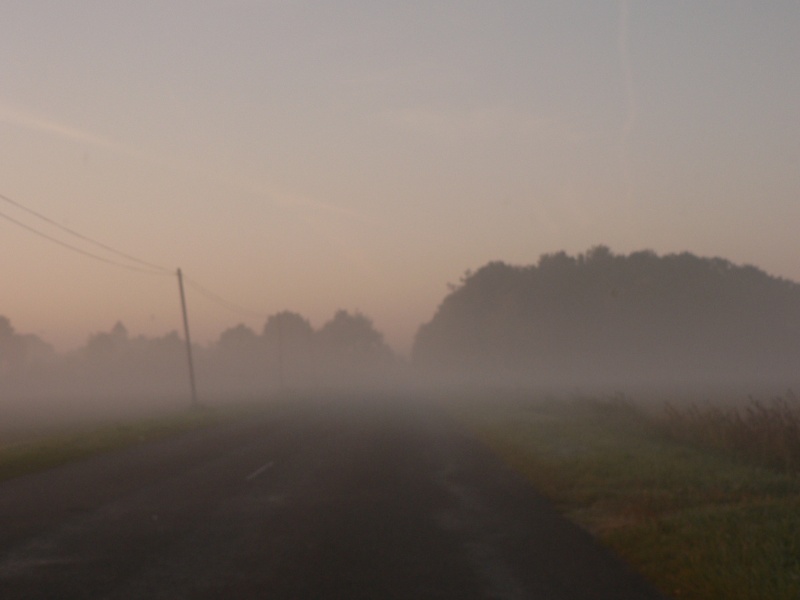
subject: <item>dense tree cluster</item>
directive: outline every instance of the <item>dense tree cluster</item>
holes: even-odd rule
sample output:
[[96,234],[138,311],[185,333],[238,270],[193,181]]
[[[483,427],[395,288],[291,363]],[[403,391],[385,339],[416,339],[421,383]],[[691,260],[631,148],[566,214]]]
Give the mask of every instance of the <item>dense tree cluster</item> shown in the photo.
[[[415,381],[465,385],[498,383],[529,387],[572,389],[594,386],[627,390],[634,386],[746,385],[749,390],[761,385],[797,388],[800,378],[800,284],[771,276],[753,266],[739,266],[719,258],[701,258],[689,253],[659,256],[648,250],[620,256],[601,245],[575,257],[562,252],[541,256],[537,264],[518,267],[495,261],[464,277],[443,300],[432,320],[419,328],[412,352]],[[278,391],[380,389],[408,381],[409,372],[384,342],[382,335],[365,315],[340,310],[317,330],[300,314],[286,311],[271,315],[259,333],[241,323],[224,331],[214,344],[193,347],[200,395],[217,397]],[[185,397],[188,392],[185,340],[175,331],[158,338],[132,337],[120,322],[107,332],[93,333],[81,349],[62,355],[36,336],[17,333],[7,318],[0,316],[0,403],[7,398],[58,396],[74,398]]]
[[753,266],[737,266],[722,258],[701,258],[689,253],[659,256],[649,250],[618,256],[602,245],[576,257],[561,253],[543,255],[535,266],[512,266],[499,262],[490,263],[474,273],[468,273],[443,301],[433,319],[419,329],[413,351],[414,364],[432,373],[462,381],[507,381],[528,385],[624,385],[653,383],[661,385],[736,383],[796,383],[800,374],[800,285],[771,276]]
[[10,383],[33,376],[42,366],[51,363],[55,360],[56,354],[53,348],[34,334],[20,334],[16,332],[9,319],[4,316],[0,316],[0,377]]
[[340,310],[318,330],[314,330],[309,322],[297,313],[286,311],[270,316],[260,334],[243,325],[238,325],[223,332],[218,342],[204,353],[201,359],[208,387],[219,388],[220,393],[234,388],[242,391],[349,388],[380,388],[392,382],[398,367],[396,358],[370,320],[364,315]]
[[[341,310],[317,331],[300,315],[287,311],[270,316],[260,334],[241,324],[224,330],[217,341],[207,346],[193,346],[198,386],[201,394],[219,396],[241,393],[259,393],[282,390],[343,389],[378,387],[389,383],[397,373],[398,361],[370,320],[362,314]],[[90,397],[130,398],[143,395],[153,397],[185,396],[188,392],[187,358],[184,338],[174,331],[160,337],[130,336],[124,325],[118,322],[110,331],[91,334],[82,348],[62,355],[34,335],[17,335],[8,318],[0,316],[0,398],[58,396],[78,399]]]

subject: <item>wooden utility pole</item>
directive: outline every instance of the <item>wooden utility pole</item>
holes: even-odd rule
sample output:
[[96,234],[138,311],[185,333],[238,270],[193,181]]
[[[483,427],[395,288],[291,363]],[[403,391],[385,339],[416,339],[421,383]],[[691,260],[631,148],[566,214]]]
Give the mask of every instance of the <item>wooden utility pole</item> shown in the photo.
[[177,271],[183,319],[185,334],[191,391],[191,408],[197,408],[198,404],[194,370],[190,337],[188,319],[183,281],[182,271],[179,267]]
[[277,319],[278,329],[278,368],[279,386],[279,390],[282,394],[284,391],[284,358],[283,335],[283,329],[282,320],[279,315]]

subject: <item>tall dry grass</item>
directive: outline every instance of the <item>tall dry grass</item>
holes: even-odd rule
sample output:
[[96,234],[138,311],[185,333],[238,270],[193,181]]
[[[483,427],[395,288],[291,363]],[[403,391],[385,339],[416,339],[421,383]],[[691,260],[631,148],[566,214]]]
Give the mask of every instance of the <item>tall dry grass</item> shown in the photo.
[[[736,409],[730,404],[664,406],[629,402],[621,396],[592,401],[504,402],[498,395],[481,404],[459,404],[452,410],[460,421],[510,465],[528,477],[564,514],[589,530],[671,597],[692,600],[722,599],[729,600],[797,600],[800,596],[800,485],[798,451],[787,450],[798,438],[796,425],[800,419],[800,403],[790,394],[770,402],[740,402]],[[765,468],[755,458],[795,472]],[[737,454],[751,457],[743,461]]]
[[683,442],[733,453],[767,466],[790,472],[800,472],[800,399],[790,390],[785,395],[766,402],[751,398],[747,404],[741,407],[725,407],[717,405],[700,406],[695,403],[682,408],[672,404],[666,405],[662,415],[656,418],[657,425],[672,438]]

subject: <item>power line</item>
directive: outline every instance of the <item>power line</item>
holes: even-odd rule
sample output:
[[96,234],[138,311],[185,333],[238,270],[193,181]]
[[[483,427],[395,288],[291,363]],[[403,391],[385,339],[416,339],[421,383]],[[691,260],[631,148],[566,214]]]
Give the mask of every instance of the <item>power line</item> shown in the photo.
[[[3,194],[0,194],[0,199],[71,235],[105,250],[142,266],[136,266],[120,262],[85,250],[51,236],[12,217],[0,212],[0,217],[36,235],[70,250],[96,260],[119,267],[134,271],[157,275],[165,275],[174,276],[176,272],[160,265],[142,260],[129,254],[125,253],[61,224],[45,215],[27,207]],[[251,310],[226,299],[206,288],[197,282],[185,277],[185,282],[197,292],[232,312],[245,316],[263,318],[265,314]]]
[[[172,274],[172,270],[166,268],[137,258],[80,233],[68,227],[63,225],[48,217],[0,193],[0,199],[34,216],[47,223],[80,239],[88,242],[111,253],[154,270]],[[82,253],[119,266],[124,266],[119,263],[98,257],[90,253],[75,248],[39,232],[5,215],[0,215],[9,220],[35,233],[71,249],[76,250]],[[133,268],[126,265],[126,268]]]
[[104,257],[97,255],[67,243],[42,232],[3,213],[0,213],[0,217],[17,225],[27,230],[32,233],[70,250],[99,261],[119,267],[134,271],[152,274],[164,275],[166,271],[160,270],[147,269],[126,264]]
[[205,288],[195,281],[184,277],[186,283],[196,291],[207,298],[219,304],[230,311],[237,313],[244,316],[264,318],[266,314],[255,311],[249,309],[223,298],[217,294]]
[[[184,279],[180,267],[176,273],[159,265],[142,260],[93,239],[67,227],[34,210],[27,207],[0,193],[0,199],[71,235],[127,260],[142,266],[136,266],[120,262],[88,251],[58,239],[4,213],[0,211],[0,217],[34,234],[79,254],[108,264],[134,271],[160,275],[177,275],[178,280],[186,343],[191,391],[191,407],[198,407],[188,318],[184,290]],[[254,311],[250,311],[236,304],[225,299],[197,283],[187,279],[187,283],[201,294],[232,311],[253,316],[257,315]],[[263,317],[260,313],[256,316]]]

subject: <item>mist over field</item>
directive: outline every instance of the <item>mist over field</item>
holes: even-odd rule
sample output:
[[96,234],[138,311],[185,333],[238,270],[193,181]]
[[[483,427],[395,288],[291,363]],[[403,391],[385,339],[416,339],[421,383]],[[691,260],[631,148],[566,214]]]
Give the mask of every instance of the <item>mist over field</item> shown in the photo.
[[[544,500],[602,542],[626,539],[618,554],[637,569],[667,574],[666,596],[694,598],[678,579],[719,580],[723,587],[696,598],[800,599],[800,262],[797,257],[800,216],[800,2],[464,1],[348,2],[186,0],[149,2],[3,2],[0,44],[0,513],[13,517],[0,531],[0,598],[71,597],[218,597],[554,597],[629,597],[629,593],[599,592],[582,549],[565,545]],[[613,587],[624,580],[613,569],[596,569]]]
[[[131,335],[120,321],[108,331],[90,334],[84,346],[74,351],[60,354],[38,336],[16,332],[8,317],[0,317],[0,399],[6,429],[17,420],[22,427],[62,419],[68,421],[90,417],[102,418],[137,415],[188,407],[191,399],[186,340],[175,331],[156,338]],[[404,364],[383,341],[382,336],[364,315],[340,310],[318,330],[314,330],[306,319],[296,313],[284,311],[269,317],[260,333],[240,324],[225,330],[216,342],[207,346],[192,344],[192,354],[200,404],[212,405],[259,396],[305,393],[326,393],[387,390],[398,384]]]
[[[800,360],[800,285],[749,266],[738,266],[719,258],[701,258],[689,253],[659,256],[648,250],[620,256],[602,245],[572,257],[563,252],[543,255],[536,264],[516,267],[496,261],[466,275],[444,298],[432,319],[419,327],[410,360],[397,354],[384,341],[383,335],[366,315],[341,310],[316,331],[301,314],[286,310],[270,316],[260,332],[241,324],[226,329],[213,344],[192,346],[199,401],[212,404],[234,399],[287,394],[369,393],[451,391],[455,394],[490,388],[566,394],[728,393],[732,397],[797,389]],[[16,421],[25,426],[53,420],[130,415],[188,407],[190,392],[185,340],[175,330],[154,338],[131,334],[122,323],[89,335],[81,349],[59,354],[39,336],[16,331],[9,317],[0,320],[0,396],[6,429]]]
[[359,391],[508,389],[581,394],[720,388],[744,395],[798,388],[798,260],[800,121],[797,112],[800,3],[636,3],[632,2],[384,3],[224,2],[203,0],[156,9],[137,3],[17,3],[3,15],[0,60],[5,84],[0,99],[0,242],[6,260],[0,262],[0,403],[6,423],[74,415],[131,414],[191,403],[184,331],[176,302],[176,267],[184,273],[199,401],[211,404],[236,397]]

